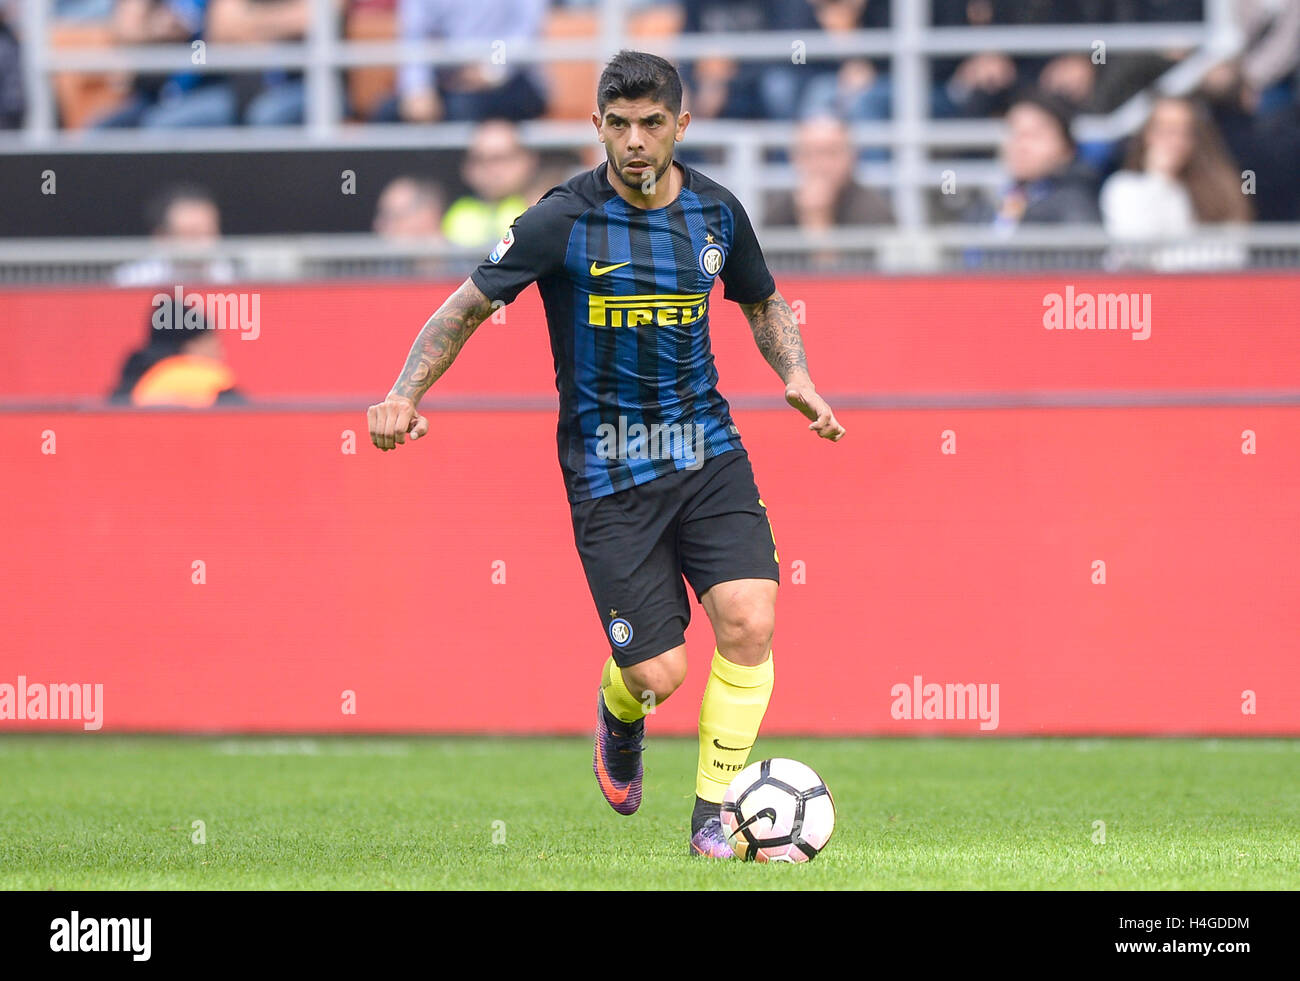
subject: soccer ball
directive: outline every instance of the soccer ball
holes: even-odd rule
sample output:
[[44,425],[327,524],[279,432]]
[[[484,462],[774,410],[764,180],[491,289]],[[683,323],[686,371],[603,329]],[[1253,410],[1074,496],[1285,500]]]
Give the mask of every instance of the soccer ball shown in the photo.
[[810,861],[827,845],[835,826],[835,807],[829,789],[815,771],[804,764],[790,759],[776,758],[750,764],[731,781],[721,806],[721,820],[729,844],[737,857],[747,861],[796,863]]

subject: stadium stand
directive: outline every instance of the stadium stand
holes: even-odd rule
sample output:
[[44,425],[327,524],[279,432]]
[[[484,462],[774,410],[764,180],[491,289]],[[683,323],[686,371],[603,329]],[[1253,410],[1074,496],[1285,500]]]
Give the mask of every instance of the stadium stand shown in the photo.
[[[549,179],[597,161],[587,118],[598,65],[616,47],[633,42],[678,59],[688,83],[687,107],[700,103],[685,158],[706,165],[747,203],[777,262],[790,267],[901,271],[1123,264],[1164,269],[1169,243],[1146,242],[1119,218],[1102,225],[1100,188],[1112,177],[1112,204],[1135,165],[1131,147],[1159,100],[1186,99],[1208,144],[1223,143],[1215,193],[1236,198],[1199,211],[1177,234],[1213,241],[1218,220],[1232,222],[1234,265],[1274,265],[1300,262],[1300,239],[1288,225],[1300,219],[1300,187],[1291,174],[1300,142],[1296,73],[1300,58],[1300,0],[1036,0],[1025,4],[990,0],[790,0],[755,6],[722,0],[565,2],[477,5],[476,17],[542,9],[538,36],[472,41],[455,37],[475,29],[446,18],[455,5],[406,0],[407,8],[433,11],[417,33],[426,40],[401,40],[401,0],[233,0],[187,7],[188,0],[148,0],[164,28],[150,28],[158,38],[188,32],[189,43],[123,44],[111,23],[146,0],[9,0],[3,14],[18,38],[25,109],[18,131],[0,134],[0,169],[19,166],[37,150],[80,159],[99,153],[185,153],[221,199],[230,232],[217,247],[232,264],[247,265],[249,249],[279,254],[273,275],[354,274],[382,268],[391,245],[369,238],[371,207],[345,210],[326,185],[298,204],[340,234],[331,241],[302,239],[286,209],[283,236],[242,234],[249,215],[276,215],[291,189],[268,172],[260,190],[225,188],[203,169],[227,153],[361,151],[404,155],[388,171],[418,173],[437,183],[449,203],[464,193],[458,158],[470,145],[473,123],[375,123],[397,118],[394,95],[404,67],[486,66],[542,80],[545,107],[519,131]],[[1061,214],[1062,227],[985,243],[991,215],[1013,213],[1007,201],[1040,189],[1019,187],[1006,165],[1005,110],[1037,86],[1036,98],[1068,106],[1058,115],[1079,149],[1069,177],[1092,202]],[[854,150],[853,184],[884,201],[884,208],[843,208],[830,235],[814,242],[789,220],[787,205],[800,180],[790,125],[803,113],[840,116]],[[126,191],[113,244],[58,235],[56,222],[35,231],[21,201],[0,231],[0,282],[96,280],[105,274],[97,249],[136,259],[154,246],[131,236],[143,191]],[[182,97],[208,93],[194,115],[122,101],[141,79],[184,79]],[[209,117],[230,124],[187,129],[183,140],[144,128],[84,131],[117,109],[117,122]],[[251,108],[273,75],[281,95],[301,92],[301,125],[288,97],[266,114]],[[430,241],[427,247],[464,269],[475,256],[455,243]],[[33,234],[55,237],[33,252],[22,240]],[[211,37],[213,10],[223,26]]]

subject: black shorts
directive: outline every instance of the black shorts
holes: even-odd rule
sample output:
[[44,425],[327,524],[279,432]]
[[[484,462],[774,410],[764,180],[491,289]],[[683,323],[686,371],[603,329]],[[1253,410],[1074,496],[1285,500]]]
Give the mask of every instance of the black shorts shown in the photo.
[[713,585],[730,580],[756,578],[780,581],[773,531],[758,492],[747,453],[743,450],[731,450],[706,460],[698,470],[681,470],[620,492],[571,504],[576,546],[616,665],[628,667],[681,645],[692,614],[683,578],[689,583],[698,600]]

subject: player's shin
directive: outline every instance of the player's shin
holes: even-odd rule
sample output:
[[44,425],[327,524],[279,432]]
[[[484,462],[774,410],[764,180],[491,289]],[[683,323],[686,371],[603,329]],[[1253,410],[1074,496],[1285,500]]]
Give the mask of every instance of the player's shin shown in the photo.
[[745,766],[761,725],[772,692],[774,679],[773,659],[771,652],[763,663],[755,666],[740,665],[727,660],[716,649],[701,705],[699,724],[699,762],[696,792],[701,801],[717,805],[722,803],[729,782]]

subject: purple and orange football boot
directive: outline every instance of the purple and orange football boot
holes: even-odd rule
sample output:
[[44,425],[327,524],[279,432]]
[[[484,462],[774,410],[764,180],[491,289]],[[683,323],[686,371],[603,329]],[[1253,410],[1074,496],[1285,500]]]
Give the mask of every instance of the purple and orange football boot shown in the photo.
[[642,755],[645,723],[643,718],[631,723],[622,722],[612,715],[605,706],[603,695],[598,690],[598,712],[594,744],[593,770],[604,798],[615,811],[624,815],[632,815],[641,804],[643,776]]
[[730,859],[736,856],[727,841],[719,816],[711,816],[693,834],[690,841],[690,855],[719,859]]

